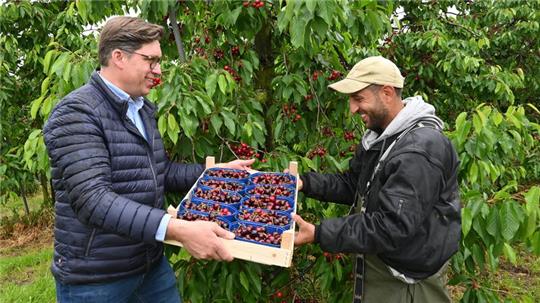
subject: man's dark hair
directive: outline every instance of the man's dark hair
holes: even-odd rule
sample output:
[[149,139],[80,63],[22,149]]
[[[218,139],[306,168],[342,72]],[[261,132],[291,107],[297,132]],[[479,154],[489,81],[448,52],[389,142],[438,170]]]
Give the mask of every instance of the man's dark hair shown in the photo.
[[[378,92],[383,86],[384,85],[372,84],[367,88],[373,92]],[[393,87],[397,96],[400,98],[401,98],[402,88]]]
[[115,49],[121,49],[130,52],[135,51],[142,47],[142,45],[158,40],[160,40],[163,34],[163,27],[155,24],[149,23],[139,18],[135,17],[122,16],[120,17],[115,17],[106,22],[101,32],[98,52],[100,64],[102,66],[107,66],[112,52]]

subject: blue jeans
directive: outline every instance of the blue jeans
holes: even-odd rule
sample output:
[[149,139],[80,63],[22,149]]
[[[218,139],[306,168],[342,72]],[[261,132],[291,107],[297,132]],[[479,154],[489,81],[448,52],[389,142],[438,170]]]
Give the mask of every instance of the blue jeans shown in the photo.
[[138,303],[153,302],[151,303],[164,302],[181,303],[181,298],[176,285],[176,277],[165,256],[150,272],[132,276],[111,282],[76,285],[69,285],[63,284],[56,280],[57,302],[62,303],[80,302],[89,303],[107,302],[124,303]]

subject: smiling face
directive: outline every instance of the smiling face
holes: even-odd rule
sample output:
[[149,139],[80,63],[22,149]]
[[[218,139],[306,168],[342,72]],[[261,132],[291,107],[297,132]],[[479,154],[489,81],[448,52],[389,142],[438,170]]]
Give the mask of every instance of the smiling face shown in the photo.
[[390,123],[402,107],[401,102],[396,102],[394,89],[389,86],[370,86],[366,88],[349,95],[349,103],[351,114],[359,114],[367,128],[380,134]]
[[381,99],[378,95],[378,92],[368,87],[367,88],[349,95],[349,103],[351,114],[359,114],[367,128],[380,134],[386,126],[385,121],[388,114],[388,110]]
[[123,70],[121,76],[123,84],[123,88],[131,97],[135,98],[141,96],[146,96],[154,85],[154,78],[161,78],[161,71],[159,63],[155,64],[157,58],[161,58],[162,55],[159,41],[153,41],[153,42],[145,44],[134,52],[130,52],[119,50],[118,51],[122,53],[122,60]]

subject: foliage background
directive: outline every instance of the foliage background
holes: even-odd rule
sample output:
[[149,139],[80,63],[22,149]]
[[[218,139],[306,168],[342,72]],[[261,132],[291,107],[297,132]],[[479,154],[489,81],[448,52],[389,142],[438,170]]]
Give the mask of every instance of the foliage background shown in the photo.
[[[463,237],[460,250],[452,260],[451,284],[463,287],[462,302],[534,302],[540,299],[534,291],[515,297],[493,288],[488,278],[496,273],[502,260],[516,263],[516,248],[536,257],[540,254],[540,160],[538,97],[540,93],[539,1],[466,1],[392,2],[329,0],[325,1],[264,1],[260,8],[251,1],[115,1],[46,2],[11,1],[0,5],[0,114],[0,203],[16,200],[23,206],[29,192],[41,190],[46,204],[51,205],[48,164],[41,129],[54,105],[69,92],[83,85],[97,65],[95,30],[110,16],[134,12],[146,19],[164,26],[168,32],[161,42],[164,54],[163,84],[148,96],[158,105],[158,124],[171,158],[177,161],[202,162],[206,155],[215,155],[224,162],[237,157],[258,156],[257,169],[280,172],[292,160],[299,161],[302,171],[338,172],[345,169],[364,130],[361,120],[348,114],[347,98],[329,91],[325,86],[341,77],[358,61],[367,56],[380,54],[396,62],[406,76],[404,96],[420,95],[435,106],[447,124],[446,133],[453,141],[460,155],[460,176],[463,210]],[[328,255],[314,246],[297,249],[293,268],[285,269],[238,261],[228,264],[197,261],[175,248],[169,247],[167,252],[179,276],[179,286],[185,299],[194,302],[260,301],[347,302],[351,296],[350,274],[352,258],[345,255]],[[324,217],[344,215],[346,210],[338,206],[300,197],[300,213],[315,222]],[[174,204],[180,197],[170,196],[169,201]],[[244,142],[249,148],[239,149]]]

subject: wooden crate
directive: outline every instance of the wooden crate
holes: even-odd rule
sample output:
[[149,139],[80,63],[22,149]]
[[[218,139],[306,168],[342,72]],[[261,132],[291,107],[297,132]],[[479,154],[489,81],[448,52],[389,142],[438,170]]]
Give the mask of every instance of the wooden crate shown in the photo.
[[[294,244],[294,240],[295,222],[293,221],[290,228],[282,233],[281,245],[279,248],[237,240],[233,240],[221,239],[224,245],[230,252],[236,258],[269,265],[275,265],[285,267],[290,267],[292,263]],[[291,161],[289,165],[289,173],[295,176],[297,181],[294,197],[294,206],[293,213],[296,213],[298,190],[298,167],[297,162]],[[215,157],[207,157],[206,162],[206,168],[211,168],[215,166]],[[169,205],[168,213],[176,219],[179,205],[175,208]],[[182,246],[181,242],[170,240],[164,243],[178,246]],[[184,198],[189,198],[193,192],[198,180],[197,181]],[[203,176],[201,175],[199,179]]]

